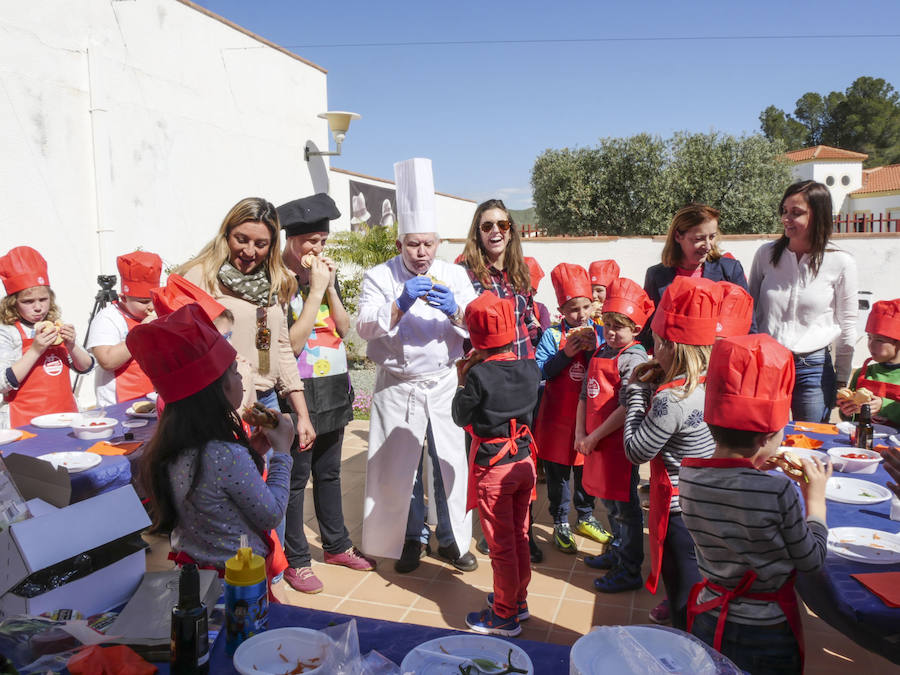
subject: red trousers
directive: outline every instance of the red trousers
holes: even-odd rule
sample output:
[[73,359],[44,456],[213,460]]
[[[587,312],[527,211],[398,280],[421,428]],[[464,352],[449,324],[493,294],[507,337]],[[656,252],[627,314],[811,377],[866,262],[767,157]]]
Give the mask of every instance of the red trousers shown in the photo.
[[530,556],[528,539],[529,505],[536,478],[534,462],[524,459],[514,462],[488,467],[477,465],[473,467],[477,488],[478,505],[482,530],[489,547],[493,574],[494,612],[504,619],[518,614],[518,603],[526,601],[527,587],[531,577]]

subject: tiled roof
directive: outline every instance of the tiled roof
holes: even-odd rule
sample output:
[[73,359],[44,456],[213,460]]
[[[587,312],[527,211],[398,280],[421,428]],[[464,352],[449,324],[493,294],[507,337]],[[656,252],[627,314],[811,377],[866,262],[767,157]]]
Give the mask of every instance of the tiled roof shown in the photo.
[[790,161],[799,162],[814,160],[858,160],[862,161],[868,158],[867,154],[855,152],[851,151],[824,145],[819,145],[809,148],[805,148],[785,153],[785,157]]
[[850,196],[858,196],[871,193],[900,190],[900,164],[896,164],[863,170],[862,179],[862,187],[854,192],[850,193]]

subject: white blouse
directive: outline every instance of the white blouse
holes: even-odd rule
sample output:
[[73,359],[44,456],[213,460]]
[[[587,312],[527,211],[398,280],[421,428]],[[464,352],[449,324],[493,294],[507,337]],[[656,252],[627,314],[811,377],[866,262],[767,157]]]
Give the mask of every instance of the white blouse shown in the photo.
[[851,363],[857,335],[858,295],[858,278],[856,262],[851,255],[829,243],[825,251],[818,274],[813,274],[810,254],[798,256],[786,248],[776,266],[770,261],[775,241],[759,247],[752,263],[749,280],[749,289],[755,304],[754,311],[758,330],[770,335],[793,352],[803,354],[819,350],[837,341],[835,360],[836,375],[839,383],[847,382],[851,374]]

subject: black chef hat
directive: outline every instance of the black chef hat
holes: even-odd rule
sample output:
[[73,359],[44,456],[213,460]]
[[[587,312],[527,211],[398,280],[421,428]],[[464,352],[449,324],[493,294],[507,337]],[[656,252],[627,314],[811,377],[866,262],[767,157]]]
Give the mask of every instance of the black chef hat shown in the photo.
[[281,226],[287,237],[317,232],[330,232],[329,221],[337,218],[341,215],[332,198],[327,193],[319,193],[311,196],[294,200],[277,207],[277,212]]

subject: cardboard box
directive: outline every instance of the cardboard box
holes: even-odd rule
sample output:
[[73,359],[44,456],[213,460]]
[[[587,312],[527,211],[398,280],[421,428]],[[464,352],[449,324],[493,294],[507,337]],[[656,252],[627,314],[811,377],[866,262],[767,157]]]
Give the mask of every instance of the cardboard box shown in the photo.
[[35,503],[31,513],[42,514],[14,524],[0,535],[0,618],[22,613],[33,614],[60,608],[72,608],[87,616],[106,610],[126,602],[137,587],[146,569],[145,552],[140,549],[80,579],[72,581],[32,598],[18,597],[9,591],[32,574],[92,549],[96,549],[146,528],[151,523],[132,486],[125,486],[59,509]]

